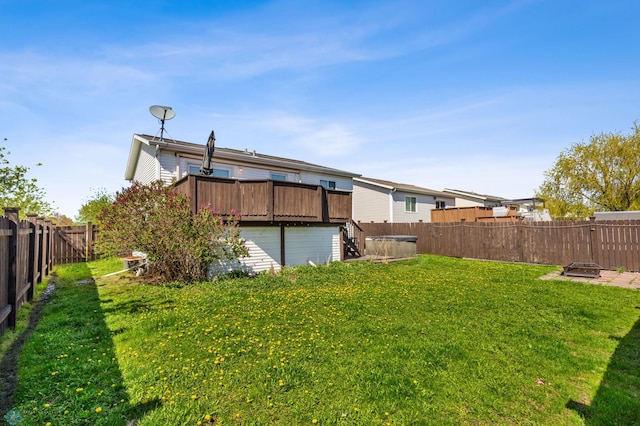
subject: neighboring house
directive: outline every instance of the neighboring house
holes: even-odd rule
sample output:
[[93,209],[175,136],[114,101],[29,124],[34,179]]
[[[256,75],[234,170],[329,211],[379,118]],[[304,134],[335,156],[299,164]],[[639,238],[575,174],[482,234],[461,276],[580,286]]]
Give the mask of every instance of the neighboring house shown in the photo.
[[147,183],[160,179],[168,183],[174,182],[177,191],[190,195],[193,211],[203,205],[208,205],[224,214],[240,212],[241,233],[249,250],[249,256],[232,265],[218,265],[218,270],[240,269],[252,273],[273,269],[278,270],[284,265],[317,264],[341,260],[344,252],[342,227],[351,221],[353,179],[357,174],[300,161],[261,154],[251,151],[216,147],[213,158],[213,176],[200,175],[205,145],[165,139],[161,141],[149,135],[134,134],[125,173],[125,180]]
[[443,210],[439,210],[432,215],[432,222],[516,222],[521,220],[532,221],[552,221],[551,217],[547,209],[544,208],[544,200],[540,198],[527,198],[523,199],[510,200],[502,199],[501,205],[492,207],[488,206],[479,205],[450,208]]
[[365,177],[353,177],[353,219],[357,222],[385,222],[392,223],[415,222],[431,222],[431,210],[455,206],[455,196],[446,193],[422,187]]
[[443,192],[455,197],[455,207],[473,207],[477,206],[488,207],[494,207],[501,206],[503,201],[507,201],[505,198],[472,192],[445,188]]

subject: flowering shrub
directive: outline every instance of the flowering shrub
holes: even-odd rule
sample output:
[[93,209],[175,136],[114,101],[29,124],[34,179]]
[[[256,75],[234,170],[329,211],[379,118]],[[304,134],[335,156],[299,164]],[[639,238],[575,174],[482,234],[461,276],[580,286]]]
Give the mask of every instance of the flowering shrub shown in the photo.
[[130,187],[116,194],[115,201],[103,211],[100,218],[101,223],[97,237],[96,246],[103,253],[109,255],[127,255],[134,249],[148,254],[148,274],[166,281],[184,281],[188,282],[206,279],[209,266],[214,260],[234,260],[247,255],[247,250],[241,237],[238,225],[238,216],[223,217],[206,206],[201,207],[195,215],[191,213],[188,196],[174,192],[173,188],[165,186],[161,180],[145,185],[136,182]]

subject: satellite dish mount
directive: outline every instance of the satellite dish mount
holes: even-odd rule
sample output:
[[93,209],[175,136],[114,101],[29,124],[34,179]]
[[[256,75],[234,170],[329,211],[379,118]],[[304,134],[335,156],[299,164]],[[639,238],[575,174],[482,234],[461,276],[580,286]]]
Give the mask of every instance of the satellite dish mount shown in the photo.
[[165,128],[164,127],[165,120],[169,120],[175,117],[175,113],[171,107],[158,105],[154,105],[149,108],[150,113],[159,120],[161,124],[161,128],[160,139],[162,142]]

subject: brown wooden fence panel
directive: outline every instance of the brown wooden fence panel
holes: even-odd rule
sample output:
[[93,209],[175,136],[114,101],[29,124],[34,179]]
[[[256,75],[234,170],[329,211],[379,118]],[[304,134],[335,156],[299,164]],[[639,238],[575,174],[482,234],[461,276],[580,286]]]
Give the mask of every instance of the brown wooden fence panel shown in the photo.
[[595,229],[595,262],[607,269],[615,269],[622,268],[629,271],[640,271],[640,220],[626,220],[624,221],[601,221],[593,222]]
[[417,252],[449,256],[545,264],[566,265],[572,262],[597,263],[605,269],[623,268],[628,271],[640,272],[640,219],[631,221],[588,221],[572,222],[564,221],[542,222],[491,223],[477,222],[439,223],[359,223],[364,232],[364,236],[391,235],[413,235],[418,237]]
[[0,217],[0,335],[8,328],[15,327],[17,311],[24,303],[33,299],[35,287],[45,277],[51,273],[54,263],[77,262],[96,258],[92,243],[95,236],[95,229],[94,225],[75,227],[62,227],[57,230],[50,222],[32,215],[27,215],[27,220],[18,221],[19,210],[14,208],[5,208],[5,215]]
[[10,261],[10,250],[14,233],[11,221],[7,218],[0,216],[0,335],[9,327],[9,316],[13,307],[9,300],[9,275],[11,266]]
[[15,265],[16,281],[16,296],[15,307],[17,311],[23,303],[29,300],[29,295],[33,293],[28,290],[33,288],[32,276],[29,276],[31,254],[34,250],[31,244],[31,236],[33,232],[31,223],[27,221],[20,221],[17,226],[16,257]]

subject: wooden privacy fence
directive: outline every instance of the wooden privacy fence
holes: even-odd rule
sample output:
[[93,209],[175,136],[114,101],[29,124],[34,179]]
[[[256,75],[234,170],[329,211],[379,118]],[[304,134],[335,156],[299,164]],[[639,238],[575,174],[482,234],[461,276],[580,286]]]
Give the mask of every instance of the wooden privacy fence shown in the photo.
[[0,333],[1,335],[7,328],[15,328],[17,311],[24,302],[32,300],[36,284],[42,281],[43,277],[49,274],[53,265],[53,224],[38,217],[29,214],[27,220],[19,221],[18,216],[18,209],[6,208],[4,217],[0,217]]
[[25,302],[33,299],[35,287],[51,272],[54,264],[78,262],[97,258],[91,247],[95,233],[94,226],[56,227],[49,221],[34,215],[27,215],[27,220],[19,220],[19,208],[4,208],[5,215],[0,217],[0,336],[8,328],[14,328],[16,324],[16,315],[18,310]]
[[608,221],[592,221],[566,222],[562,221],[544,222],[491,223],[460,222],[456,223],[359,223],[366,236],[387,235],[417,235],[417,253],[495,260],[558,265],[566,265],[572,262],[596,263],[605,269],[613,270],[620,268],[635,272],[640,271],[640,220]]
[[54,256],[54,264],[64,264],[88,261],[97,259],[93,244],[95,239],[96,231],[95,226],[90,223],[88,225],[55,227]]

